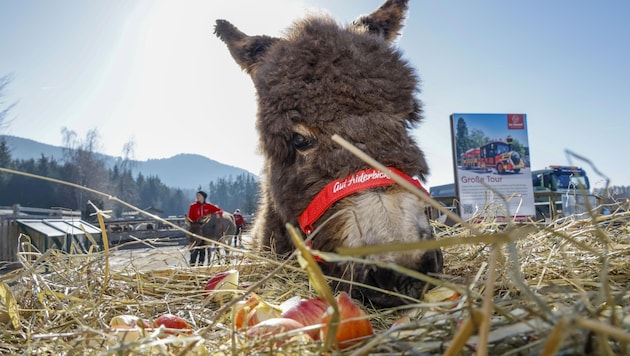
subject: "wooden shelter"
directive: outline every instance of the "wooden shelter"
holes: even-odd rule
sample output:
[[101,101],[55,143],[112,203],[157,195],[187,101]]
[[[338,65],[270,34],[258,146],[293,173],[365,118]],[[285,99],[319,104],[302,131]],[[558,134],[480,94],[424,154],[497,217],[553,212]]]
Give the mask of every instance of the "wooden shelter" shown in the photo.
[[[93,243],[102,244],[101,230],[80,218],[80,212],[59,209],[23,208],[17,205],[10,208],[0,209],[0,245],[0,262],[16,262],[20,236],[28,236],[32,244],[41,252],[54,248],[70,253],[73,245],[82,251],[87,251]],[[86,235],[90,235],[91,239]]]

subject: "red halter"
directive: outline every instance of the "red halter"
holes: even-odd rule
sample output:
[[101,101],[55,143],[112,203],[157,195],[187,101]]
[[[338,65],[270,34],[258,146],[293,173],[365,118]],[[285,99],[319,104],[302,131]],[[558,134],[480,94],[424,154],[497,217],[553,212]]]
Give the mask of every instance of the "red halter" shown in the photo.
[[[302,230],[306,235],[313,231],[313,225],[325,212],[332,205],[343,198],[362,190],[391,185],[396,182],[384,173],[376,169],[365,169],[352,174],[345,178],[336,180],[331,182],[322,189],[315,197],[299,217],[298,222]],[[418,180],[410,177],[398,169],[390,167],[389,170],[405,179],[429,195],[427,191]]]

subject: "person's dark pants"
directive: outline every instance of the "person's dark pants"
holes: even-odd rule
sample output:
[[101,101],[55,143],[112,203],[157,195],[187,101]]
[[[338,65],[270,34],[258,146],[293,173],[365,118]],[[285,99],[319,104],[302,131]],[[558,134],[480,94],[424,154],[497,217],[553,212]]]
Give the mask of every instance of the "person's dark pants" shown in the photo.
[[[241,236],[243,230],[243,226],[236,226],[236,231],[233,239],[234,247],[237,247],[238,245],[242,245],[242,241]],[[238,244],[237,246],[237,242],[238,240]]]
[[[190,266],[199,265],[203,265],[206,255],[206,249],[203,245],[203,241],[197,239],[193,237],[189,237],[190,247]],[[189,230],[192,234],[201,235],[201,223],[191,223]]]
[[191,266],[195,265],[202,266],[204,263],[206,256],[206,249],[208,249],[204,246],[193,246],[191,250],[190,263]]

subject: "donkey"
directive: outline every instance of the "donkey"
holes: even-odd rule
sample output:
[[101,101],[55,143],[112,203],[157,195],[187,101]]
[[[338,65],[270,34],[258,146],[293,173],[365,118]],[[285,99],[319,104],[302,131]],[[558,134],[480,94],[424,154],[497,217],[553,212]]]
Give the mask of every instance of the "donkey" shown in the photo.
[[235,219],[232,214],[223,211],[221,215],[215,213],[202,218],[198,222],[190,223],[189,231],[194,234],[208,238],[203,239],[192,236],[190,240],[190,265],[203,265],[206,255],[206,249],[208,253],[208,266],[212,263],[214,247],[210,245],[207,239],[224,242],[225,237],[230,241],[236,231]]
[[[408,131],[423,119],[421,103],[416,97],[419,90],[419,78],[394,44],[408,8],[408,0],[387,0],[379,9],[343,27],[327,15],[313,16],[294,22],[282,38],[247,35],[226,20],[216,20],[215,33],[227,46],[233,58],[252,79],[257,92],[258,108],[256,126],[259,136],[259,149],[265,159],[261,180],[261,200],[253,230],[254,239],[281,257],[287,256],[295,249],[285,227],[286,223],[299,224],[305,234],[316,232],[312,237],[312,248],[330,252],[341,246],[360,246],[433,239],[432,230],[422,200],[393,182],[390,177],[373,169],[334,142],[330,137],[337,133],[395,172],[417,184],[425,179],[428,169],[423,153]],[[380,307],[396,306],[421,297],[426,286],[422,281],[372,264],[321,262],[324,274],[340,278],[343,282],[332,282],[334,289],[351,291],[353,297]],[[442,251],[438,249],[371,255],[367,259],[393,263],[424,273],[439,274],[443,267]],[[397,297],[366,287],[359,288],[352,283],[358,282],[411,297]]]

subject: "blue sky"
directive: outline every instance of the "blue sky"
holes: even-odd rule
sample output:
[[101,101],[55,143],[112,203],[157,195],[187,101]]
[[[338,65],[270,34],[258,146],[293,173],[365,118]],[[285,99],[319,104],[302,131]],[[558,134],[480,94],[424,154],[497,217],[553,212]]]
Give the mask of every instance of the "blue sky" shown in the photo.
[[[259,173],[263,160],[256,150],[255,93],[249,77],[240,71],[221,42],[211,34],[215,18],[226,18],[246,33],[278,36],[294,19],[325,8],[342,24],[377,8],[382,1],[284,0],[251,1],[159,0],[93,0],[1,0],[0,5],[0,75],[12,73],[15,78],[7,90],[5,102],[17,101],[10,124],[4,133],[62,146],[62,126],[75,131],[80,138],[96,127],[100,136],[101,152],[121,156],[125,143],[135,142],[135,159],[164,158],[180,153],[196,153]],[[398,42],[405,56],[417,70],[423,82],[420,98],[425,104],[425,121],[412,132],[428,159],[431,170],[428,186],[453,182],[449,118],[452,113],[527,113],[532,168],[571,163],[586,167],[595,186],[603,186],[603,178],[596,175],[586,162],[567,158],[566,149],[588,158],[616,185],[630,185],[630,168],[623,158],[630,126],[627,122],[627,103],[630,98],[630,21],[630,2],[618,0],[604,1],[506,1],[502,0],[464,1],[411,0],[409,18]]]

